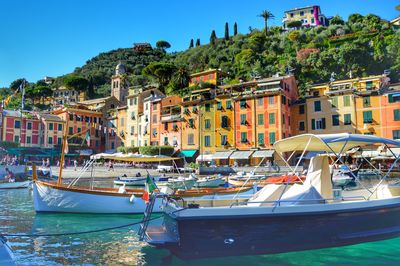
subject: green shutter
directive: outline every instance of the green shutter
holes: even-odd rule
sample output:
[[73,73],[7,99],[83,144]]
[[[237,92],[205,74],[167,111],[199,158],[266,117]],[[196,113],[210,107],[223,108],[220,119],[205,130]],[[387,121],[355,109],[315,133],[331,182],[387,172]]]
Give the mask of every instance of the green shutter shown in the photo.
[[322,118],[322,129],[326,129],[326,122],[325,118]]
[[315,119],[312,119],[311,123],[312,127],[312,130],[315,130],[316,126],[316,125],[315,121],[316,123]]
[[396,109],[395,111],[394,109],[394,120],[396,121],[400,121],[400,109]]
[[269,124],[275,124],[275,113],[270,113],[269,116]]
[[259,133],[258,136],[258,144],[260,145],[264,145],[264,134],[263,133]]
[[258,114],[258,125],[264,125],[264,115],[262,114]]
[[269,137],[270,143],[271,145],[275,143],[275,133],[273,132],[271,133],[269,133]]
[[392,103],[393,101],[393,94],[389,94],[388,97],[389,103]]

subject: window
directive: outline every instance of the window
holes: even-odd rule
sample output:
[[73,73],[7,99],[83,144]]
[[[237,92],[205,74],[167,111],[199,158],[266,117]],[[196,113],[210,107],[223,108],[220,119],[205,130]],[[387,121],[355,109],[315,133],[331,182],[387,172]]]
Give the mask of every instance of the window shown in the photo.
[[27,144],[30,144],[31,142],[31,136],[27,136],[26,141]]
[[134,135],[135,129],[135,127],[133,126],[131,126],[130,134],[133,135]]
[[371,103],[370,96],[366,96],[364,97],[363,98],[363,107],[370,107],[371,105]]
[[305,129],[305,122],[304,121],[300,121],[299,124],[299,131],[304,131]]
[[371,81],[367,81],[366,84],[366,89],[369,90],[373,88],[373,82]]
[[228,117],[226,116],[222,116],[221,121],[221,127],[223,128],[227,128],[228,126]]
[[232,108],[231,101],[229,100],[227,101],[226,102],[226,109],[231,109]]
[[261,97],[257,99],[257,105],[259,106],[263,106],[264,102],[264,99]]
[[260,145],[264,145],[264,133],[259,133],[258,136],[258,144]]
[[318,130],[325,129],[326,127],[326,123],[325,118],[322,118],[318,119],[312,119],[311,123],[312,125],[312,130]]
[[274,144],[276,140],[275,132],[270,132],[269,135],[269,141],[270,145]]
[[153,104],[153,110],[157,110],[157,104]]
[[211,145],[211,140],[210,136],[206,135],[208,136],[204,136],[204,143],[205,147],[210,147]]
[[205,103],[205,110],[206,112],[210,112],[211,106],[208,102],[206,105]]
[[331,106],[335,108],[338,107],[338,97],[332,97],[331,100]]
[[275,113],[270,113],[269,116],[269,124],[275,124]]
[[258,114],[258,125],[264,125],[264,114]]
[[227,137],[227,135],[221,135],[221,145],[222,145],[224,146],[228,144]]
[[17,120],[15,120],[14,123],[14,128],[20,128],[21,126],[21,121]]
[[209,119],[205,119],[204,124],[205,129],[210,129],[211,125],[211,120]]
[[[95,140],[95,146],[98,147],[99,147],[99,141],[97,140]],[[131,146],[134,146],[134,141],[132,141],[131,144]]]
[[344,125],[351,125],[351,114],[344,114]]
[[53,139],[54,138],[50,137],[48,139],[48,144],[53,144]]
[[400,138],[400,130],[393,130],[393,139],[395,140],[399,140]]
[[53,125],[54,127],[53,123],[50,123],[48,124],[49,130],[53,130]]
[[19,143],[19,136],[14,136],[14,142]]
[[217,105],[217,110],[222,110],[222,102],[218,102]]
[[63,125],[62,124],[58,124],[58,131],[62,131]]
[[193,106],[192,108],[192,112],[195,112],[193,113],[197,112],[197,106]]
[[246,125],[247,121],[246,123],[246,114],[241,114],[240,117],[240,124],[242,125]]
[[134,105],[137,105],[137,98],[135,96],[134,101]]
[[29,122],[27,124],[27,129],[30,130],[32,129],[32,124],[33,123]]
[[313,24],[315,23],[315,19],[313,17],[311,20],[312,25]]
[[372,123],[373,120],[372,115],[372,111],[364,111],[363,114],[363,122],[364,124],[368,124]]
[[151,122],[156,123],[157,123],[157,116],[155,113],[153,116],[153,121]]
[[57,144],[60,145],[61,145],[62,141],[62,138],[57,138]]
[[290,17],[293,18],[294,17],[294,13],[290,13]]
[[305,112],[305,106],[304,105],[300,105],[299,108],[299,114],[304,114]]
[[131,119],[134,120],[135,120],[135,113],[133,110],[131,113]]
[[132,106],[133,104],[133,99],[131,99],[133,98],[129,99],[129,105]]
[[310,12],[312,14],[314,14],[314,9],[311,9]]
[[80,133],[81,132],[81,128],[77,128],[77,132]]
[[68,134],[71,135],[73,134],[73,127],[69,127]]
[[74,120],[74,118],[73,114],[69,114],[69,120],[72,121]]
[[241,132],[241,143],[247,143],[247,133],[245,132]]
[[344,106],[346,107],[350,106],[350,96],[348,95],[344,96],[343,97]]
[[274,96],[269,96],[268,99],[268,104],[271,105],[275,104]]
[[388,95],[388,99],[389,103],[391,103],[400,102],[400,93],[395,93],[397,94],[390,94]]
[[190,118],[192,119],[189,119],[189,126],[190,128],[194,128],[194,119]]
[[319,101],[314,101],[314,111],[316,112],[320,112],[321,110],[321,102]]
[[152,136],[155,137],[157,136],[157,129],[156,128],[152,128]]
[[284,126],[285,122],[285,116],[286,115],[282,114],[282,123]]
[[400,109],[396,109],[395,111],[394,109],[394,121],[400,121]]
[[[123,127],[124,125],[124,120],[123,116],[120,120],[120,126]],[[155,121],[154,123],[156,123]]]
[[304,16],[304,11],[300,11],[300,16]]
[[245,109],[247,107],[246,100],[240,100],[240,107],[241,109]]
[[168,137],[164,137],[164,145],[168,145]]
[[195,134],[192,133],[188,134],[188,145],[194,145],[194,135]]
[[339,115],[332,115],[332,126],[339,126]]
[[281,97],[282,101],[282,104],[286,105],[286,98],[283,94]]

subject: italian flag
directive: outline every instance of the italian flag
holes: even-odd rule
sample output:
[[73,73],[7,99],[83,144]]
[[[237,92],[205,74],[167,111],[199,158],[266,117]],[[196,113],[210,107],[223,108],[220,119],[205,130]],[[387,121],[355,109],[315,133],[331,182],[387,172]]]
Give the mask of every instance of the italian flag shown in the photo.
[[150,176],[151,175],[147,175],[145,186],[145,189],[142,198],[146,203],[147,204],[149,202],[151,193],[156,189],[156,186]]

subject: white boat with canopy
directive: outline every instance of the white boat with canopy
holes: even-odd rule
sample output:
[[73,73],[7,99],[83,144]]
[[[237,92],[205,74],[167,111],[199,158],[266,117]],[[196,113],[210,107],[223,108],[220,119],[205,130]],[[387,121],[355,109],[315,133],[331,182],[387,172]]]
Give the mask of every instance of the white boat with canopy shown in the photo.
[[[361,183],[362,190],[348,192],[332,188],[332,165],[339,163],[346,165],[339,154],[356,147],[383,145],[390,151],[391,147],[400,147],[399,141],[372,136],[345,134],[334,134],[322,135],[304,134],[277,141],[274,145],[276,152],[292,170],[293,176],[307,151],[315,151],[319,154],[311,158],[306,178],[302,184],[269,184],[247,201],[233,202],[230,206],[212,207],[188,206],[184,209],[173,200],[159,193],[152,195],[151,201],[161,198],[165,199],[164,225],[148,226],[150,221],[144,221],[139,232],[140,238],[154,246],[168,249],[177,256],[185,258],[195,258],[278,253],[347,245],[390,238],[400,236],[400,191],[391,190],[385,181],[389,173],[384,174],[374,187],[366,187]],[[294,168],[288,162],[299,152],[301,157]],[[400,157],[393,154],[397,163]],[[329,153],[336,154],[335,158],[330,157]],[[147,212],[144,217],[150,217]],[[355,175],[355,180],[359,182]]]

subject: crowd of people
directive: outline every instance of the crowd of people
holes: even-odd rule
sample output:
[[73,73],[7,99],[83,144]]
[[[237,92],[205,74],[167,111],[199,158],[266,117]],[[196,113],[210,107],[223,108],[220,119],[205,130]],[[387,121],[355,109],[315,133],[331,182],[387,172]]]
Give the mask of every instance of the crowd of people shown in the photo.
[[10,166],[15,165],[19,165],[20,162],[19,161],[18,157],[14,155],[14,156],[7,154],[8,155],[4,155],[1,160],[1,165],[6,165]]

